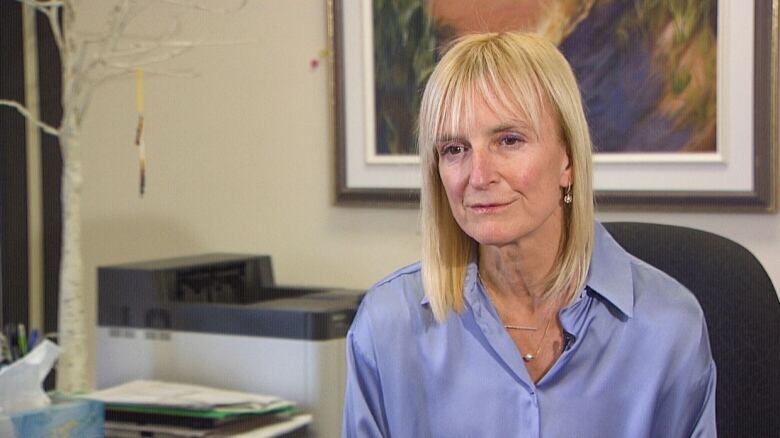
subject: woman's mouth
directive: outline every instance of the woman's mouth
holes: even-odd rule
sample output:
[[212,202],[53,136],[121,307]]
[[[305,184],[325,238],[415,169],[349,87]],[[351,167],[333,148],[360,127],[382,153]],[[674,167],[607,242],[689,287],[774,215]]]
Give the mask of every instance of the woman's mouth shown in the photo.
[[476,203],[468,205],[468,209],[476,213],[481,214],[487,214],[496,213],[501,211],[507,208],[510,204],[510,202],[491,202],[487,203]]

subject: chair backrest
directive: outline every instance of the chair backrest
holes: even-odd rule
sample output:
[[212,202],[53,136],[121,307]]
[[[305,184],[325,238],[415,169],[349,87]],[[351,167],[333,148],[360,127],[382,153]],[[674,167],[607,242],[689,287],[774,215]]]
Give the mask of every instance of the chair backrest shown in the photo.
[[667,273],[691,290],[702,306],[707,323],[713,355],[717,368],[717,382],[716,405],[718,433],[720,437],[780,437],[780,302],[768,275],[758,260],[743,246],[726,238],[704,231],[678,226],[628,222],[613,222],[603,224],[610,233],[628,252]]

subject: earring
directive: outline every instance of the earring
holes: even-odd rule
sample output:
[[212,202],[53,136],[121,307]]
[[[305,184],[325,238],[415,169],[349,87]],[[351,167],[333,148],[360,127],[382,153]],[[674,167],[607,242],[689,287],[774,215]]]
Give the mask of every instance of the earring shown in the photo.
[[573,197],[571,189],[571,184],[570,182],[568,186],[567,186],[565,194],[563,198],[563,202],[566,204],[571,204],[573,200]]

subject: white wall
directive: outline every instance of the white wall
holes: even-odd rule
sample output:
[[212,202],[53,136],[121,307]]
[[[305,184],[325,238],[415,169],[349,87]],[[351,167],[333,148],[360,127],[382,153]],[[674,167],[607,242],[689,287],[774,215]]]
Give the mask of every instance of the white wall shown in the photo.
[[[303,0],[256,0],[240,15],[227,20],[202,18],[185,24],[199,28],[212,39],[256,39],[254,43],[196,50],[175,63],[176,68],[190,67],[201,75],[196,79],[176,79],[150,76],[146,78],[146,133],[148,182],[146,195],[140,199],[137,192],[137,157],[133,142],[136,119],[133,79],[111,82],[98,90],[84,124],[83,252],[89,302],[89,326],[94,326],[96,266],[113,263],[215,251],[228,251],[272,254],[277,282],[284,284],[325,285],[364,288],[391,271],[418,258],[418,213],[416,209],[360,208],[335,207],[332,202],[334,173],[333,119],[330,113],[327,65],[312,70],[308,64],[327,44],[325,1]],[[693,214],[628,212],[599,214],[604,220],[632,220],[681,224],[713,231],[731,238],[750,248],[763,262],[775,284],[780,286],[780,216],[761,214]],[[86,22],[99,23],[98,17],[86,16]]]

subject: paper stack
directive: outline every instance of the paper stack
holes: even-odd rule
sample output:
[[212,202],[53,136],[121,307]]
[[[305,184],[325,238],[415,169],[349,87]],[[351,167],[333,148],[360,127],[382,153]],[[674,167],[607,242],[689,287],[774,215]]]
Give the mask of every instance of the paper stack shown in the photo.
[[136,380],[121,385],[83,395],[83,397],[104,402],[106,407],[105,437],[215,437],[230,436],[247,437],[262,437],[297,436],[305,431],[306,425],[311,422],[311,415],[297,414],[294,402],[272,396],[218,389],[205,386],[150,380]]

